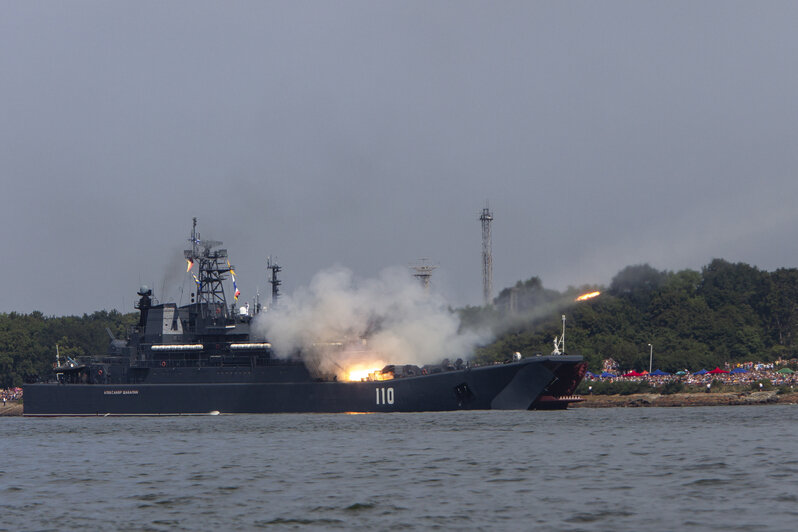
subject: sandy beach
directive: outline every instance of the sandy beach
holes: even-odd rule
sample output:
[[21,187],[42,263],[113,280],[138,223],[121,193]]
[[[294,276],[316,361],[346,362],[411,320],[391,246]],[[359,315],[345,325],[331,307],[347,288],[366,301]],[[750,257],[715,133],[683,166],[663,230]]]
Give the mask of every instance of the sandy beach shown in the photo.
[[21,416],[23,413],[23,406],[21,403],[14,401],[9,401],[4,405],[0,404],[0,416]]

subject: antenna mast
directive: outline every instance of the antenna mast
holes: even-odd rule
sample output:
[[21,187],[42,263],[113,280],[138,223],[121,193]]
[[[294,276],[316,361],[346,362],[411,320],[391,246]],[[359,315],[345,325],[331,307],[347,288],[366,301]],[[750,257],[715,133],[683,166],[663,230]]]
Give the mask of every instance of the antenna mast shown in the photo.
[[554,348],[551,355],[565,355],[565,332],[566,316],[562,314],[562,333],[560,337],[555,336],[553,343],[554,343]]
[[279,288],[282,283],[282,281],[278,279],[277,274],[283,269],[273,261],[271,257],[268,257],[267,262],[267,269],[271,270],[271,277],[268,282],[272,285],[272,298],[271,305],[275,306],[279,297]]
[[192,248],[184,251],[185,258],[192,263],[199,262],[199,277],[197,281],[197,297],[196,302],[201,316],[215,324],[223,324],[227,321],[228,313],[225,294],[222,283],[226,278],[226,273],[230,271],[231,267],[228,262],[226,249],[211,250],[223,243],[219,241],[202,240],[196,229],[198,219],[194,216],[190,242]]
[[479,219],[482,225],[482,262],[483,284],[483,297],[485,306],[492,306],[493,261],[492,256],[491,231],[491,224],[493,220],[493,216],[486,202],[486,206],[482,211],[481,215]]

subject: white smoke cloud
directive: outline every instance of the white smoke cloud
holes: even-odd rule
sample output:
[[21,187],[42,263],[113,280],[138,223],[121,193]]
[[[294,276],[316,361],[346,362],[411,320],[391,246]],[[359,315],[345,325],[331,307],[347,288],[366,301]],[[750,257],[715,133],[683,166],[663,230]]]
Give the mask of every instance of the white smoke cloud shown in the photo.
[[[289,356],[298,351],[318,365],[320,371],[336,373],[343,379],[354,364],[374,369],[389,364],[428,364],[440,362],[444,359],[468,358],[480,339],[475,332],[458,332],[459,320],[440,296],[426,293],[420,283],[411,277],[407,269],[397,267],[385,269],[374,279],[356,280],[349,269],[337,267],[316,274],[308,287],[296,291],[292,296],[282,298],[278,308],[261,314],[256,321],[256,329],[268,338],[279,356]],[[337,344],[335,349],[319,350],[320,344]]]

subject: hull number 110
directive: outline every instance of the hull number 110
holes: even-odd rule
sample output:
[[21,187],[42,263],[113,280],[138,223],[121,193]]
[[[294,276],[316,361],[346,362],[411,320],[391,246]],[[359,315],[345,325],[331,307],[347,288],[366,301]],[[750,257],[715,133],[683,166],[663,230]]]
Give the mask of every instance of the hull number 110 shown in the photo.
[[382,387],[382,388],[375,388],[376,396],[376,404],[379,405],[394,405],[394,389],[391,387],[386,388]]

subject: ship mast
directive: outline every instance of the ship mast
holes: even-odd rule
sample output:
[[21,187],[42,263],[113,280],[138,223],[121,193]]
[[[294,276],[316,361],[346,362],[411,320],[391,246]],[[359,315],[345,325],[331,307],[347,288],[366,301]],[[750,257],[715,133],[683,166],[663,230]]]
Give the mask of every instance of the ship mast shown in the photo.
[[270,258],[272,257],[268,257],[267,262],[267,269],[271,270],[271,277],[268,282],[272,285],[272,299],[271,304],[273,308],[275,306],[280,295],[279,292],[279,288],[282,283],[282,281],[278,279],[277,275],[283,268]]
[[226,274],[231,270],[226,249],[212,249],[221,245],[221,241],[202,240],[196,228],[198,219],[194,216],[190,240],[191,249],[185,250],[184,255],[189,262],[199,262],[199,276],[195,279],[197,286],[197,295],[196,302],[198,314],[211,324],[223,324],[227,321],[229,312],[227,307],[225,294],[222,282],[227,278]]

